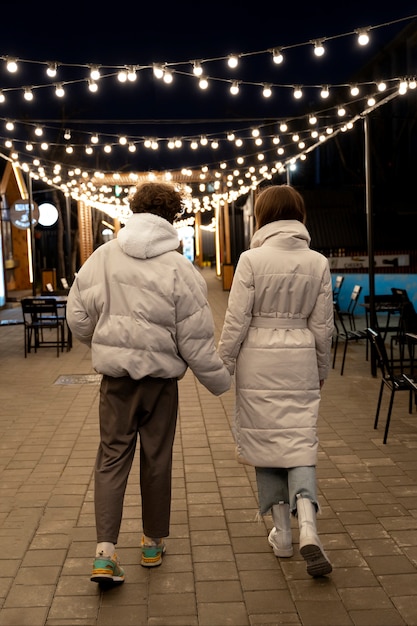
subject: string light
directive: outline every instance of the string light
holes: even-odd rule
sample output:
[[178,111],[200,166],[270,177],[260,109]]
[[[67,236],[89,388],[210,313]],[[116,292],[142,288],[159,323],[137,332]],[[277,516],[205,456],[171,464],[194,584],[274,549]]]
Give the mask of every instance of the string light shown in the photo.
[[302,90],[300,86],[295,86],[294,88],[294,92],[293,94],[295,99],[301,99],[303,94],[302,95]]
[[193,66],[193,74],[198,77],[202,76],[203,70],[203,69],[200,62],[198,61],[194,61]]
[[281,48],[276,48],[272,50],[272,52],[273,62],[276,64],[282,64],[282,63],[284,59]]
[[314,52],[315,56],[320,57],[324,55],[325,51],[324,45],[323,44],[323,40],[318,40],[314,42]]
[[[398,93],[405,93],[409,88],[411,89],[416,87],[416,83],[415,79],[403,78],[405,79],[398,80]],[[330,125],[325,131],[321,131],[320,141],[322,141],[328,136],[334,132],[334,130]],[[306,85],[300,86],[302,85],[296,86],[293,85],[292,87],[294,90],[294,96],[302,97],[302,89],[306,88]],[[235,145],[238,146],[243,145],[243,141],[239,136],[235,140]],[[369,107],[370,106],[375,106],[375,98],[371,99],[368,99],[367,103]],[[298,147],[300,150],[304,148],[305,141],[298,141]],[[157,141],[152,139],[151,144],[152,149],[157,149]],[[210,146],[214,148],[219,143],[215,140],[210,141]],[[382,81],[377,83],[376,83],[378,90],[381,90],[381,84],[385,84],[385,88],[387,88],[385,83]],[[262,155],[257,155],[258,160],[262,161],[266,157],[263,153]],[[261,173],[267,178],[269,175],[268,170],[266,169]],[[249,83],[254,84],[260,85],[263,89],[265,87],[265,83]],[[340,132],[342,132],[342,129],[348,128],[348,124],[346,124],[342,127],[339,128]],[[92,175],[85,172],[84,175],[87,180],[91,176]],[[46,142],[42,145],[42,149],[47,149],[48,145]],[[340,115],[340,110],[345,108],[342,106],[337,109],[338,115]],[[270,137],[271,142],[275,142],[273,141],[276,140],[276,137],[272,138]],[[18,151],[16,149],[16,158],[19,159]],[[205,83],[201,83],[208,85],[208,80],[204,79]],[[73,82],[82,82],[81,80],[70,81]],[[343,87],[343,85],[335,85],[335,87]],[[226,201],[228,199],[225,197],[223,197],[223,201]],[[297,158],[302,158],[302,155],[298,155]],[[268,87],[274,86],[272,82]],[[91,150],[91,146],[87,146],[86,151],[88,147]],[[43,175],[47,176],[45,170]],[[187,139],[187,146],[190,143]],[[111,150],[111,141],[110,144],[105,144],[110,146]],[[213,78],[213,80],[221,80],[219,79]],[[8,87],[6,91],[11,91]],[[291,87],[291,85],[286,85],[287,87]],[[32,90],[34,87],[30,88],[26,88]],[[391,82],[395,79],[390,79]],[[370,83],[363,83],[367,85]],[[232,81],[226,81],[230,83]],[[36,86],[40,88],[40,85]],[[0,96],[2,95],[0,90]],[[201,140],[200,142],[201,146],[202,144]],[[31,150],[28,147],[27,150]],[[33,164],[36,162],[33,160]],[[235,174],[236,177],[239,174]],[[36,144],[35,147],[38,145],[40,144]],[[283,85],[279,85],[280,87]],[[133,143],[132,141],[132,145],[134,145]],[[22,62],[22,60],[19,61]],[[216,60],[218,59],[213,59]],[[135,74],[136,76],[136,71]],[[16,88],[11,88],[14,89]],[[24,88],[19,88],[22,89]],[[316,121],[317,123],[317,118]],[[279,142],[279,137],[278,140]],[[33,149],[33,144],[32,147]],[[305,159],[305,154],[304,157]],[[243,178],[243,173],[242,176]],[[75,181],[74,182],[76,185]],[[166,66],[165,67],[166,70]]]
[[90,69],[90,77],[92,80],[93,81],[97,81],[99,80],[101,76],[99,66],[96,65],[92,65]]
[[32,89],[28,87],[27,86],[24,90],[24,99],[27,101],[32,101],[34,96],[33,95]]
[[359,89],[357,85],[352,85],[350,89],[350,92],[353,97],[355,97],[359,95]]
[[173,76],[172,72],[168,69],[164,69],[163,81],[167,84],[171,84],[173,80]]
[[233,81],[230,87],[230,93],[233,95],[237,95],[239,92],[239,82],[237,81]]
[[130,66],[128,69],[127,74],[127,78],[129,82],[133,82],[136,81],[137,77],[136,67],[134,66]]
[[65,93],[65,91],[62,85],[63,84],[57,84],[55,88],[55,92],[56,96],[60,98],[64,97]]
[[156,79],[162,79],[164,74],[164,71],[162,65],[158,64],[154,64],[153,67],[153,73]]
[[52,78],[54,78],[57,74],[57,63],[53,62],[49,62],[47,66],[46,75]]
[[16,73],[18,69],[18,66],[16,58],[6,57],[6,65],[7,71],[9,71],[11,73]]
[[238,66],[239,60],[239,56],[237,55],[231,54],[233,55],[229,55],[227,63],[230,68],[234,69]]
[[272,93],[271,85],[269,84],[264,84],[262,93],[263,97],[267,98],[271,97]]
[[368,29],[358,29],[356,32],[358,36],[358,44],[361,46],[366,46],[369,42],[369,38]]
[[329,88],[326,84],[326,86],[323,86],[320,92],[320,94],[321,98],[326,99],[329,97]]

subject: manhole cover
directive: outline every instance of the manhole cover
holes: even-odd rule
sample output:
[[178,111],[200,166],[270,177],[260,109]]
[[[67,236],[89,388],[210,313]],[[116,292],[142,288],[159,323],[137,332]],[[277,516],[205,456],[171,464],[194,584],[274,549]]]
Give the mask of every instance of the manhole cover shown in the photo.
[[77,374],[75,375],[65,375],[59,376],[56,380],[54,384],[59,385],[84,384],[100,384],[102,376],[99,374]]

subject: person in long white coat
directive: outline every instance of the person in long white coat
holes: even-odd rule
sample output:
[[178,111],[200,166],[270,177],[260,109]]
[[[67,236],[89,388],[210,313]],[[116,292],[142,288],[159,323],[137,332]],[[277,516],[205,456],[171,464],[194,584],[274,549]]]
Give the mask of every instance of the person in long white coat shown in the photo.
[[235,410],[234,431],[238,460],[255,466],[259,501],[259,515],[265,515],[271,512],[274,526],[267,538],[276,556],[291,557],[293,552],[290,515],[297,516],[300,530],[300,552],[306,561],[308,573],[313,577],[331,573],[332,567],[317,534],[316,514],[319,510],[317,495],[316,470],[318,447],[317,425],[321,388],[328,374],[334,321],[331,276],[327,258],[310,248],[310,236],[305,225],[306,219],[305,203],[299,192],[289,185],[272,185],[260,192],[255,204],[256,231],[249,248],[241,254],[234,274],[218,350],[230,373],[235,375]]

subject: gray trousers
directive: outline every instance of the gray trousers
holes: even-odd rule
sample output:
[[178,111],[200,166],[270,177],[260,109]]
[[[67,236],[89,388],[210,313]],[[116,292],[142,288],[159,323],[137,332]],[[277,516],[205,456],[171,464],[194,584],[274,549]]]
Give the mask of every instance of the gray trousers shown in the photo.
[[103,376],[100,388],[99,417],[100,423],[100,440],[95,467],[95,510],[97,542],[106,542],[117,543],[122,519],[125,492],[136,449],[139,434],[140,462],[140,483],[143,531],[148,537],[157,538],[169,536],[171,504],[172,452],[176,428],[178,404],[178,384],[176,379],[166,379],[146,377],[140,380],[134,380],[129,377],[116,378]]
[[259,511],[261,515],[266,515],[273,505],[283,502],[290,504],[290,511],[295,516],[297,512],[297,495],[310,499],[313,503],[317,511],[319,508],[317,497],[316,478],[316,470],[315,466],[302,466],[291,468],[276,468],[256,467],[256,475],[258,491],[259,507]]

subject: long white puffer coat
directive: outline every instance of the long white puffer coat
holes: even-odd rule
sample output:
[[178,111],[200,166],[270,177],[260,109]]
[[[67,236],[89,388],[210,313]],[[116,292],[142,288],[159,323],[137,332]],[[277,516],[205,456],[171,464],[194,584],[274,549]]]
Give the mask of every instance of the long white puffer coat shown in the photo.
[[318,443],[316,430],[320,395],[320,380],[324,380],[328,374],[333,326],[333,309],[331,277],[327,258],[309,248],[310,236],[304,225],[296,220],[283,220],[267,224],[256,232],[251,242],[251,249],[241,254],[232,283],[224,325],[219,344],[219,353],[231,372],[235,372],[236,400],[234,432],[239,460],[261,467],[291,467],[316,464]]
[[179,243],[176,229],[166,220],[155,214],[133,214],[119,232],[117,238],[97,248],[80,269],[69,293],[67,308],[67,320],[73,334],[78,340],[91,346],[93,367],[97,372],[114,377],[129,376],[135,380],[148,376],[166,378],[181,378],[189,366],[202,384],[216,396],[230,389],[230,374],[218,356],[214,342],[214,323],[208,303],[206,282],[192,263],[177,251]]

